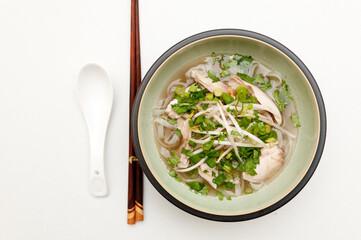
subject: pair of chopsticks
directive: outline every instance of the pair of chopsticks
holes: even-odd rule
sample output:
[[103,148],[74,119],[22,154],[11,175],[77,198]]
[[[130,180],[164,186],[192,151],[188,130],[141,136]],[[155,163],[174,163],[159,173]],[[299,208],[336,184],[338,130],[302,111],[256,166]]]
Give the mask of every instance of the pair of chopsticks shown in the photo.
[[[129,169],[128,178],[128,205],[127,220],[128,224],[134,224],[138,221],[143,221],[143,174],[137,159],[134,152],[131,135],[131,129],[129,129],[129,156],[128,171]],[[141,82],[141,69],[140,50],[139,27],[139,15],[138,0],[131,0],[131,33],[130,56],[130,107],[129,122],[131,122],[131,115],[133,104],[135,97],[136,93]]]

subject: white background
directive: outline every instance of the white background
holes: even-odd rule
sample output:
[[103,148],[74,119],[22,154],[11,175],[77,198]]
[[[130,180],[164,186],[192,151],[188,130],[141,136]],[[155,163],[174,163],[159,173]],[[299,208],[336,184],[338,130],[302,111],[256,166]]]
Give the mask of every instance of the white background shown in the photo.
[[[327,109],[328,129],[326,146],[319,166],[309,183],[292,201],[280,209],[264,217],[245,222],[233,223],[221,223],[204,220],[187,214],[166,201],[145,178],[144,195],[145,221],[132,226],[126,225],[127,189],[128,120],[130,23],[130,0],[31,0],[0,0],[0,240],[34,239],[71,240],[88,239],[195,239],[341,239],[361,239],[361,165],[359,139],[361,135],[361,81],[360,77],[361,61],[361,1],[326,1],[304,0],[300,1],[262,0],[255,1],[185,0],[140,0],[140,15],[142,66],[143,76],[155,60],[172,45],[189,36],[202,31],[219,28],[240,28],[263,33],[283,43],[301,58],[314,75],[322,92]],[[75,82],[80,68],[88,62],[97,62],[106,69],[113,81],[115,95],[106,148],[106,171],[110,192],[108,198],[92,198],[88,191],[89,146],[86,126],[75,95]]]

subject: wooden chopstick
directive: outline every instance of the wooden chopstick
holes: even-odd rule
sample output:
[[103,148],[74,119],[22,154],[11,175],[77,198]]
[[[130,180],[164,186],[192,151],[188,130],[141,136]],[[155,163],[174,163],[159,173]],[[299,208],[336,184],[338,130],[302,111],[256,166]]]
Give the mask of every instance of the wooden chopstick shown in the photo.
[[[128,210],[127,214],[128,224],[135,224],[136,221],[143,221],[143,173],[134,152],[131,135],[131,129],[129,129],[129,152],[128,175]],[[141,67],[140,50],[139,27],[139,15],[138,0],[131,0],[131,33],[130,56],[130,107],[129,122],[131,122],[131,114],[135,96],[139,86],[141,82]]]

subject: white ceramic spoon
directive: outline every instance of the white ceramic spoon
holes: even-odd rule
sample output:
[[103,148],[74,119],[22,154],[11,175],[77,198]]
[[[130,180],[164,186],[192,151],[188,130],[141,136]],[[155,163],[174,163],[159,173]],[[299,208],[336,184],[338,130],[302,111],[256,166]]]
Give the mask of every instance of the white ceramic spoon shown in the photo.
[[107,128],[112,107],[113,97],[113,90],[111,81],[104,69],[99,65],[90,63],[84,66],[80,72],[78,79],[78,98],[85,117],[88,128],[90,141],[90,180],[89,184],[91,193],[95,196],[98,197],[106,196],[108,192],[106,180],[104,172],[104,146]]

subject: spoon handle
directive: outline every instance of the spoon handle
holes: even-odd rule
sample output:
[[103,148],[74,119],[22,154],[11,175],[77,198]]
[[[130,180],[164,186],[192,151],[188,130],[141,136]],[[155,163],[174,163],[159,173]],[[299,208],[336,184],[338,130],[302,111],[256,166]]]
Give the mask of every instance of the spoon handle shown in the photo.
[[[107,187],[106,179],[104,173],[104,150],[105,130],[103,136],[104,137],[99,136],[95,137],[90,131],[90,180],[89,185],[90,191],[94,196],[99,197],[106,196],[108,192]],[[99,134],[94,134],[97,135]]]

